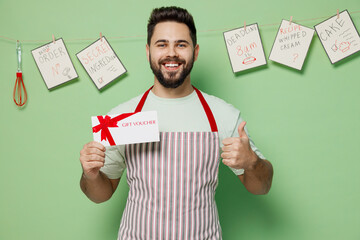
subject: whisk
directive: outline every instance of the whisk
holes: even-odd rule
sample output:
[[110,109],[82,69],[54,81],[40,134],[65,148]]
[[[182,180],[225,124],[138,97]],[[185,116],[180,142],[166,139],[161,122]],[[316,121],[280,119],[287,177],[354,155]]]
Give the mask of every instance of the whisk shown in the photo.
[[25,86],[23,80],[22,76],[21,63],[21,46],[19,41],[17,41],[16,45],[17,59],[18,63],[18,67],[16,75],[16,80],[13,93],[13,99],[16,105],[20,107],[24,105],[26,103],[27,99],[27,94]]

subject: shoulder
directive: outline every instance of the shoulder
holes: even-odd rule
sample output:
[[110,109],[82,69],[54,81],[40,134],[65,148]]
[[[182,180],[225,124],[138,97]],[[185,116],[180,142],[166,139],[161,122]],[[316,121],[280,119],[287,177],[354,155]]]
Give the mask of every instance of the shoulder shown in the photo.
[[230,137],[233,133],[235,128],[236,130],[237,128],[237,124],[240,117],[240,111],[231,104],[215,96],[202,92],[204,97],[213,113],[216,122],[218,126],[220,137],[221,138]]
[[134,112],[136,107],[140,100],[143,94],[141,94],[125,102],[120,104],[113,108],[108,112],[108,115],[113,115],[125,113]]
[[217,114],[224,115],[229,117],[230,116],[228,115],[237,117],[240,113],[240,111],[232,105],[233,104],[228,103],[222,99],[212,95],[202,92],[202,93],[210,108],[213,112],[213,114]]

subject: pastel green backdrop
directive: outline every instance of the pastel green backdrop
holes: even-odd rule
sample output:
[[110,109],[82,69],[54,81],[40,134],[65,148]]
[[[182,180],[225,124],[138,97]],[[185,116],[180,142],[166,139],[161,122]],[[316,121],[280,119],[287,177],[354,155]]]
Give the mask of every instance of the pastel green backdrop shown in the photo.
[[[253,139],[266,157],[272,162],[275,172],[272,189],[267,196],[250,195],[229,169],[221,164],[216,197],[224,239],[352,239],[360,239],[360,204],[359,149],[360,127],[359,94],[360,54],[355,55],[335,65],[330,64],[317,36],[313,40],[303,70],[299,71],[269,61],[267,66],[237,74],[232,73],[222,34],[225,30],[242,26],[244,22],[259,24],[265,52],[268,57],[281,20],[293,16],[293,20],[319,18],[298,23],[311,27],[336,13],[336,9],[352,11],[360,11],[360,0],[328,1],[244,1],[235,0],[213,1],[164,1],[83,1],[51,1],[0,0],[0,35],[15,39],[44,41],[23,43],[23,74],[29,100],[21,110],[14,104],[12,97],[16,68],[15,42],[0,38],[0,105],[1,109],[0,128],[0,240],[38,239],[115,239],[126,200],[128,187],[124,176],[113,198],[105,203],[97,205],[88,200],[78,187],[81,170],[78,153],[84,144],[92,140],[90,116],[104,114],[116,105],[145,91],[154,80],[145,55],[146,22],[153,7],[175,5],[187,8],[193,15],[197,24],[200,54],[192,73],[193,84],[204,91],[224,99],[241,110]],[[106,36],[129,72],[101,91],[96,88],[74,55],[99,37],[99,32]],[[30,53],[35,48],[50,41],[52,35],[63,38],[79,76],[77,80],[50,91],[46,87]],[[360,12],[351,15],[355,24],[360,30]],[[116,39],[113,36],[143,36]],[[92,40],[73,40],[85,38]]]

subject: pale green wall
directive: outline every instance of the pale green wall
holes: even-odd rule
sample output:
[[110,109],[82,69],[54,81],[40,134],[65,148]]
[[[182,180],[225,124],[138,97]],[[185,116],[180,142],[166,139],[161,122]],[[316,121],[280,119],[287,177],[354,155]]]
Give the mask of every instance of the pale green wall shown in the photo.
[[[223,38],[222,31],[200,32],[211,29],[231,29],[241,26],[243,22],[259,24],[265,52],[268,56],[279,25],[261,27],[266,24],[279,23],[283,18],[306,19],[330,16],[336,13],[336,9],[354,11],[360,11],[360,0],[348,0],[327,2],[310,0],[292,1],[251,1],[228,0],[220,1],[141,1],[137,0],[115,1],[52,1],[0,0],[0,35],[18,39],[44,39],[43,43],[23,43],[23,71],[29,99],[25,107],[20,110],[13,102],[12,97],[16,68],[15,43],[0,38],[0,112],[0,240],[25,239],[92,239],[100,240],[115,239],[127,194],[125,177],[111,200],[99,206],[89,201],[80,191],[79,182],[81,171],[79,160],[79,152],[83,145],[92,139],[90,116],[104,114],[114,106],[142,92],[149,87],[152,81],[152,75],[145,57],[145,38],[110,39],[117,36],[145,35],[148,16],[153,7],[175,4],[187,8],[194,15],[199,33],[200,55],[192,74],[193,83],[204,91],[222,98],[241,109],[243,116],[248,122],[248,128],[257,145],[274,166],[275,172],[272,191],[267,196],[255,196],[248,193],[232,173],[222,165],[220,171],[217,200],[224,239],[274,239],[278,240],[329,239],[360,239],[360,190],[359,163],[360,113],[359,109],[360,67],[360,54],[356,55],[336,65],[331,65],[317,37],[314,37],[303,71],[293,70],[270,61],[266,67],[234,75],[230,66]],[[98,91],[74,55],[93,41],[67,41],[67,39],[88,38],[96,39],[100,31],[106,36],[128,70],[127,74],[102,91]],[[51,34],[63,37],[80,79],[48,92],[29,51],[51,40]],[[352,15],[355,24],[360,30],[360,12]],[[301,23],[311,27],[326,18]]]

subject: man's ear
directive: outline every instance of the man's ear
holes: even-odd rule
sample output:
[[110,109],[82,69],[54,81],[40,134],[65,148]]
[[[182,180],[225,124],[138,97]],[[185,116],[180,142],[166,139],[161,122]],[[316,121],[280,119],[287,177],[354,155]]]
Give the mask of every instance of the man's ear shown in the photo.
[[194,61],[196,61],[198,57],[199,51],[199,45],[197,44],[194,49]]
[[146,53],[148,61],[150,61],[149,57],[150,53],[149,50],[150,52],[149,46],[150,45],[146,44]]

